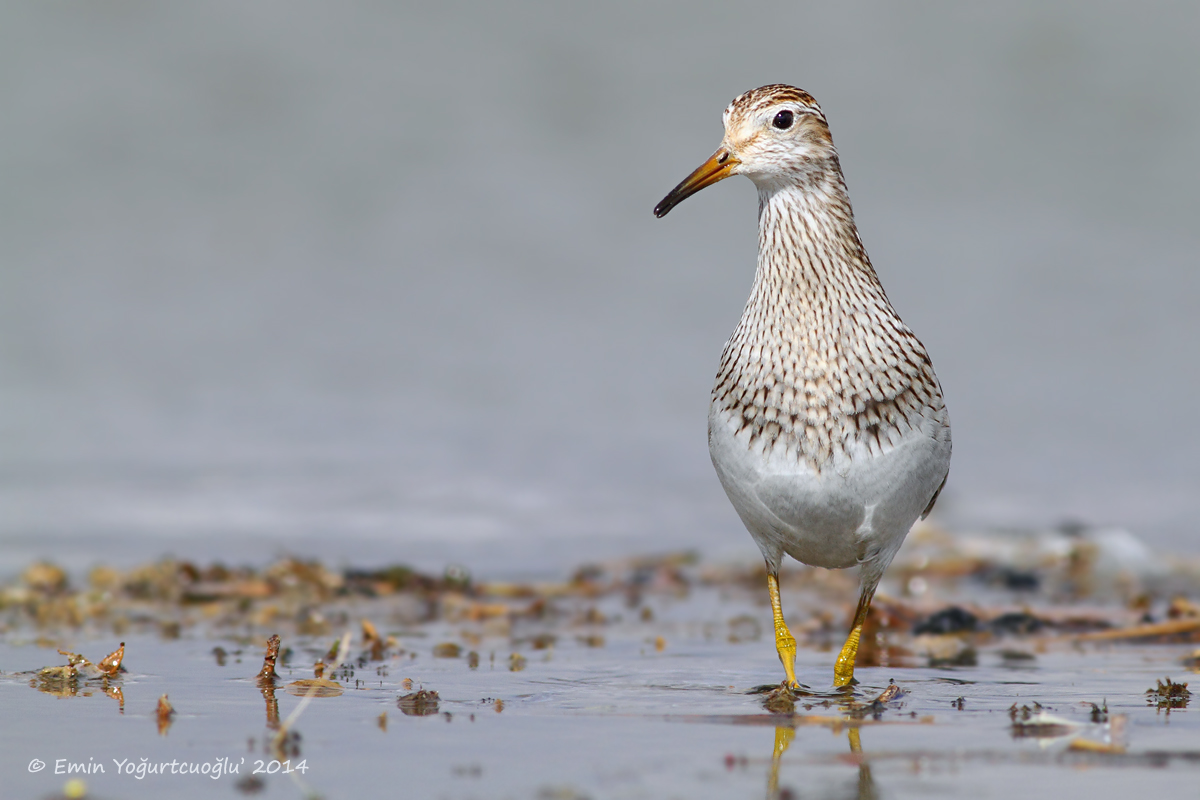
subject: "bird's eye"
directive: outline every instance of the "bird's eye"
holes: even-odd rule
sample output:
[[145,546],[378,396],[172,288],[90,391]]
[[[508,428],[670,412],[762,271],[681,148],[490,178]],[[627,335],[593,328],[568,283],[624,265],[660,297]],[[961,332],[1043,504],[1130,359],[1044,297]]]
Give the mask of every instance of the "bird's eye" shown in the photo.
[[776,114],[773,120],[773,126],[778,129],[783,130],[789,129],[793,125],[794,115],[792,110],[782,110]]

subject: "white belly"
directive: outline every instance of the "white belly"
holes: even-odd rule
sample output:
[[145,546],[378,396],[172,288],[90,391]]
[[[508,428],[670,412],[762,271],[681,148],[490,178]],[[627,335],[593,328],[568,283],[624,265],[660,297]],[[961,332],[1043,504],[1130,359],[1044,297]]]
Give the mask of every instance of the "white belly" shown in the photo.
[[777,569],[784,553],[812,566],[842,568],[863,564],[865,581],[868,571],[877,579],[899,548],[910,527],[923,512],[947,475],[951,448],[948,423],[943,407],[880,450],[855,441],[835,450],[831,460],[818,470],[779,444],[771,449],[751,440],[748,428],[738,433],[732,416],[715,402],[710,408],[709,429],[710,455],[726,493],[769,564]]

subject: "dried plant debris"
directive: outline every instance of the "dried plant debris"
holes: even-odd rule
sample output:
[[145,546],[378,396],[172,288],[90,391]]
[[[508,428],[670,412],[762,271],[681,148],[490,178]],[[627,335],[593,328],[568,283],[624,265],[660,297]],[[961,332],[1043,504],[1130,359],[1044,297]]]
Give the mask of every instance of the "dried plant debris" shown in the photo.
[[21,580],[32,590],[51,594],[65,591],[68,587],[68,578],[66,573],[61,567],[47,562],[37,562],[26,569],[21,576]]
[[1012,722],[1012,734],[1014,738],[1054,739],[1077,734],[1080,728],[1080,723],[1048,712],[1039,704],[1035,702],[1032,708],[1027,705],[1018,708],[1015,703],[1009,711]]
[[890,708],[896,708],[900,705],[899,701],[907,694],[893,679],[889,679],[889,685],[877,696],[869,702],[861,703],[852,702],[847,710],[850,717],[856,719],[863,719],[870,717],[876,720],[880,720],[885,712]]
[[557,637],[553,634],[544,632],[535,635],[525,640],[534,650],[546,650],[552,648],[557,641]]
[[[337,682],[323,677],[327,665],[322,661],[318,661],[314,666],[314,678],[297,680],[290,683],[285,687],[288,693],[297,696],[310,696],[315,698],[332,697],[340,696],[344,691],[343,687]],[[329,652],[333,655],[330,659],[336,666],[338,662],[337,656],[338,644]]]
[[[554,651],[618,646],[631,639],[642,642],[642,656],[673,651],[701,631],[706,641],[742,644],[770,638],[769,613],[760,603],[765,596],[764,566],[700,565],[693,553],[671,553],[588,564],[557,582],[486,582],[456,567],[437,575],[399,564],[378,569],[335,569],[312,560],[285,558],[258,568],[164,560],[125,570],[97,566],[82,580],[47,562],[34,563],[9,585],[0,585],[0,623],[8,632],[32,625],[45,640],[59,640],[62,628],[126,639],[122,632],[193,638],[206,632],[239,646],[211,650],[219,665],[240,659],[248,637],[270,637],[257,679],[271,718],[273,693],[288,658],[278,636],[320,635],[361,625],[362,640],[340,659],[361,677],[353,686],[382,683],[399,668],[398,658],[439,658],[443,669],[521,671]],[[968,669],[976,665],[1032,668],[1048,649],[1073,646],[1076,641],[1147,643],[1200,640],[1200,578],[1200,563],[1174,562],[1171,588],[1141,579],[1105,594],[1106,570],[1104,535],[1051,533],[1062,549],[1047,548],[1034,537],[1019,545],[1001,537],[950,536],[927,526],[914,531],[872,606],[861,641],[858,665],[907,668]],[[805,612],[791,615],[796,639],[815,647],[839,646],[856,596],[853,575],[792,565],[781,574],[790,602],[804,604]],[[118,680],[122,649],[94,665],[76,654],[34,676],[34,684],[67,697],[86,680]],[[702,591],[730,595],[743,605],[727,615],[715,613],[701,627],[681,628],[670,610],[679,598]],[[345,670],[290,684],[287,692],[338,694],[351,675]],[[773,713],[788,713],[783,693],[764,702]],[[1199,651],[1183,661],[1185,668],[1200,670]],[[119,684],[102,688],[116,698]],[[859,709],[887,704],[877,698]]]
[[1112,742],[1096,741],[1092,739],[1079,737],[1072,740],[1068,746],[1068,750],[1076,752],[1093,753],[1105,755],[1121,755],[1125,753],[1126,749],[1123,745]]
[[884,690],[873,702],[875,703],[884,704],[900,698],[906,694],[902,688],[893,681],[895,680],[889,679],[889,685]]
[[1167,710],[1183,708],[1187,707],[1191,696],[1187,683],[1176,683],[1168,677],[1163,680],[1157,680],[1157,686],[1146,691],[1146,696],[1149,704],[1158,708]]
[[436,691],[422,689],[416,692],[405,695],[398,699],[397,704],[402,713],[408,716],[427,716],[436,715],[439,710],[439,696]]
[[1097,527],[1067,522],[1056,529],[1040,530],[949,533],[929,524],[918,524],[909,535],[904,550],[891,566],[894,576],[907,586],[918,577],[922,586],[969,577],[988,590],[1019,594],[1023,598],[1035,595],[1068,601],[1107,597],[1132,598],[1144,593],[1160,595],[1194,590],[1200,575],[1200,561],[1194,558],[1166,557],[1156,554],[1133,534],[1122,529]]
[[[212,626],[290,625],[301,634],[324,635],[341,620],[329,613],[329,605],[353,599],[405,596],[403,616],[416,623],[441,619],[475,621],[544,618],[553,599],[561,597],[593,598],[616,592],[629,598],[654,593],[685,594],[694,579],[685,574],[695,556],[670,554],[659,557],[624,559],[580,569],[570,581],[554,584],[479,584],[461,567],[450,567],[440,576],[429,575],[402,564],[375,570],[333,570],[317,562],[289,557],[260,569],[213,564],[207,567],[169,559],[121,571],[106,566],[93,569],[85,586],[72,586],[65,571],[49,563],[34,564],[12,585],[0,585],[0,611],[7,611],[9,624],[45,627],[77,627],[90,622],[122,628],[132,625],[151,627],[171,639],[201,621]],[[364,626],[364,642],[377,650],[387,641],[368,623],[375,636]],[[594,610],[584,624],[606,625],[606,616]]]
[[278,679],[275,667],[279,654],[281,640],[279,634],[274,634],[268,638],[262,668],[256,677],[259,685],[268,684],[273,686]]
[[1200,618],[1200,603],[1195,602],[1184,596],[1175,596],[1171,601],[1167,609],[1167,617],[1172,619],[1187,618]]
[[288,694],[296,696],[310,696],[316,698],[338,697],[344,693],[344,688],[337,682],[321,677],[310,679],[300,679],[287,684],[285,688]]
[[[387,657],[389,649],[397,647],[394,639],[389,638],[385,640],[379,633],[376,627],[369,619],[363,618],[361,622],[363,637],[363,644],[366,649],[365,660],[370,661],[383,661]],[[365,659],[360,658],[360,662]]]
[[779,684],[764,695],[762,702],[763,708],[771,714],[784,715],[793,715],[795,711],[795,696],[790,688],[783,684]]
[[163,694],[159,699],[156,706],[156,719],[158,732],[160,736],[166,736],[176,712],[170,703],[167,694]]
[[77,673],[86,679],[103,678],[115,678],[120,671],[124,655],[125,643],[121,642],[118,649],[103,658],[98,664],[94,665],[81,655],[61,650],[57,652],[68,657],[69,664],[74,667]]
[[118,649],[105,657],[96,665],[82,655],[64,650],[57,651],[67,657],[67,664],[47,667],[32,673],[23,673],[29,676],[29,686],[42,692],[62,698],[81,696],[90,696],[97,690],[109,697],[118,700],[123,711],[124,705],[124,696],[120,681],[125,646],[122,642]]
[[1015,703],[1008,709],[1008,713],[1011,720],[1015,722],[1019,719],[1027,719],[1034,714],[1041,713],[1044,709],[1042,705],[1038,702],[1034,701],[1032,707],[1025,705],[1020,707]]
[[1005,647],[1000,649],[1000,658],[1006,666],[1012,667],[1025,665],[1030,667],[1037,659],[1037,655],[1026,650],[1022,650],[1012,647]]
[[265,789],[266,785],[265,781],[257,775],[249,774],[240,779],[235,783],[235,787],[240,793],[250,795],[259,794]]
[[913,635],[932,634],[941,635],[973,632],[978,629],[979,622],[976,615],[958,606],[952,606],[935,613],[913,626]]
[[1048,625],[1045,621],[1025,611],[1004,613],[988,621],[987,625],[988,629],[997,635],[1027,636],[1035,634]]
[[460,657],[462,650],[461,646],[452,642],[437,643],[433,648],[433,656],[436,658],[445,658],[452,659]]
[[1035,701],[1031,707],[1027,705],[1019,707],[1015,704],[1009,709],[1013,738],[1031,738],[1043,741],[1070,738],[1068,749],[1078,752],[1117,755],[1124,753],[1126,749],[1122,743],[1127,719],[1126,715],[1109,715],[1106,701],[1100,705],[1091,702],[1090,725],[1054,714]]
[[1158,623],[1140,624],[1130,627],[1114,630],[1108,630],[1082,634],[1077,637],[1080,641],[1139,641],[1147,643],[1200,642],[1200,617],[1188,617]]
[[[1106,703],[1098,709],[1100,714],[1096,714],[1097,708],[1093,703],[1092,723],[1100,727],[1091,729],[1087,735],[1074,739],[1068,749],[1104,755],[1123,755],[1126,751],[1125,742],[1128,716],[1123,714],[1109,715]],[[1089,738],[1090,735],[1098,735],[1098,739]]]
[[67,657],[68,665],[44,668],[37,674],[45,680],[90,680],[114,678],[122,671],[121,666],[123,660],[125,645],[123,641],[117,650],[104,657],[98,664],[93,664],[83,655],[59,649],[59,653]]
[[[131,628],[177,638],[199,624],[215,631],[283,631],[322,636],[363,614],[354,604],[387,597],[389,621],[409,628],[436,621],[472,626],[476,635],[508,637],[513,645],[526,641],[534,650],[567,640],[591,648],[607,641],[600,628],[618,620],[655,622],[650,596],[683,597],[699,585],[762,595],[765,578],[762,566],[700,565],[694,553],[681,552],[587,564],[561,582],[482,582],[455,566],[438,576],[402,564],[373,569],[333,569],[315,561],[289,557],[260,568],[164,560],[126,570],[97,566],[84,581],[73,581],[62,568],[42,561],[29,567],[12,585],[0,585],[0,620],[11,629],[26,625],[50,629],[88,625],[115,632]],[[1050,604],[1079,597],[1100,597],[1111,566],[1108,549],[1133,547],[1127,533],[1081,530],[1027,535],[950,535],[926,525],[916,529],[887,578],[899,592],[878,594],[864,633],[862,665],[917,666],[908,636],[957,636],[979,649],[995,638],[1101,630],[1096,639],[1200,640],[1200,611],[1183,593],[1200,593],[1200,566],[1177,560],[1159,571],[1173,576],[1171,595],[1158,584],[1135,580],[1112,596],[1122,602],[1112,606],[1068,613],[1023,607],[1040,600]],[[853,578],[839,571],[793,567],[781,573],[781,582],[809,593],[813,613],[794,630],[797,636],[820,645],[842,636],[854,596]],[[735,643],[753,641],[765,634],[767,617],[752,613],[735,617],[715,635]],[[386,661],[399,647],[370,620],[363,620],[363,661]],[[938,665],[970,664],[970,654],[926,647],[925,655]],[[964,577],[986,577],[982,584],[963,584],[973,593],[969,603],[934,600],[939,592],[956,593]],[[627,614],[602,601],[609,596],[618,597]],[[657,632],[645,631],[646,641],[661,647]],[[566,633],[552,625],[593,628]],[[525,631],[531,621],[544,623],[533,633]],[[1001,591],[1008,600],[988,605]]]

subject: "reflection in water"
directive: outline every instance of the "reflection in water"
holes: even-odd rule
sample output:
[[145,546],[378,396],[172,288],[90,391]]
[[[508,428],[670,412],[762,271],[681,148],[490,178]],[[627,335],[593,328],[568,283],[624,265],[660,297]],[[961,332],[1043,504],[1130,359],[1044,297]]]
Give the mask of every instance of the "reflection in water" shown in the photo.
[[[275,667],[279,655],[281,640],[278,634],[274,634],[268,638],[262,667],[256,677],[256,684],[260,689],[266,705],[266,722],[268,730],[279,730],[280,726],[278,701],[274,694],[278,678]],[[222,651],[217,656],[219,664],[223,664],[223,649],[215,648]]]
[[[795,729],[789,725],[782,725],[775,728],[775,737],[767,788],[767,800],[784,800],[793,796],[790,790],[785,788],[781,794],[779,787],[779,778],[781,758],[787,750],[795,737]],[[850,752],[858,757],[858,778],[855,792],[853,796],[854,800],[878,800],[879,795],[874,782],[869,763],[863,758],[859,726],[848,727],[848,740]]]
[[780,761],[783,754],[787,750],[795,736],[795,730],[789,726],[777,726],[775,730],[775,739],[768,782],[767,800],[776,800],[779,796],[778,786]]
[[156,715],[157,729],[160,736],[166,736],[176,713],[169,701],[168,695],[164,694],[159,698],[156,708]]
[[81,681],[75,676],[65,678],[48,670],[43,670],[42,673],[30,679],[29,686],[41,692],[61,698],[81,697],[91,697],[98,690],[106,696],[118,701],[120,714],[124,713],[125,700],[122,686],[105,677],[95,681]]
[[266,724],[268,729],[277,731],[280,727],[279,707],[277,698],[275,696],[275,686],[271,683],[263,682],[260,686],[261,692],[266,704]]
[[848,730],[848,735],[851,752],[859,756],[859,772],[857,786],[857,800],[877,800],[878,796],[871,771],[869,762],[862,758],[862,748],[860,738],[860,728],[853,727]]

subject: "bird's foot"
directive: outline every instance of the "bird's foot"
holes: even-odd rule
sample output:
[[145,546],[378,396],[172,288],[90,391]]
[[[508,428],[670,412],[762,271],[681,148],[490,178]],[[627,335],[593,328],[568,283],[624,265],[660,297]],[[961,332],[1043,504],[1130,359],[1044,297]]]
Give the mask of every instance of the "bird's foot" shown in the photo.
[[869,591],[865,590],[861,595],[849,635],[839,655],[835,664],[834,686],[839,688],[844,687],[850,687],[857,683],[854,677],[854,669],[863,629],[868,615],[870,601],[874,591],[873,586]]
[[850,635],[841,651],[835,664],[834,677],[834,686],[839,688],[850,687],[858,683],[854,675],[854,670],[861,633],[861,627],[856,627],[851,630]]

